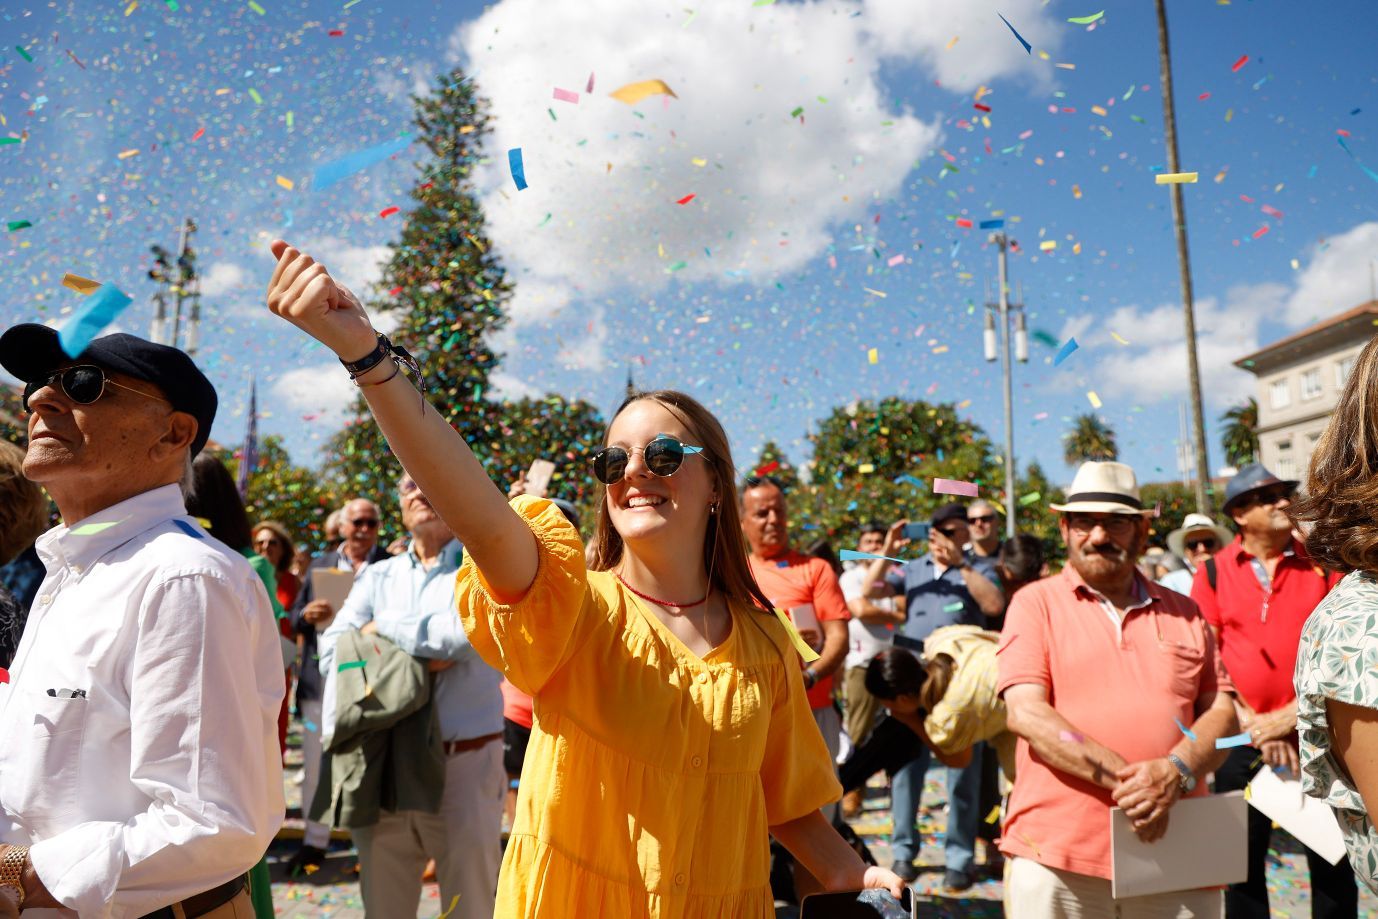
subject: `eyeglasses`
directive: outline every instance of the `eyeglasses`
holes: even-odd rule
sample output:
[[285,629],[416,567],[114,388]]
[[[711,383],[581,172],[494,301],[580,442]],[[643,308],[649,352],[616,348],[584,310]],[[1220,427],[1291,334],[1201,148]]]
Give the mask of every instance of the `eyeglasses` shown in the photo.
[[978,516],[968,516],[967,520],[971,524],[985,524],[992,523],[995,519],[995,515],[982,515]]
[[375,518],[360,518],[347,521],[353,526],[357,528],[376,528],[379,524],[379,520]]
[[1261,490],[1249,496],[1246,506],[1263,505],[1274,505],[1283,500],[1291,500],[1295,494],[1295,488],[1288,486],[1276,486],[1270,489]]
[[253,544],[255,547],[276,545],[281,546],[283,545],[282,541],[276,537],[262,537],[255,540]]
[[1188,549],[1195,550],[1199,548],[1203,548],[1211,550],[1218,548],[1218,541],[1213,538],[1204,539],[1188,540],[1184,542]]
[[643,447],[628,449],[618,446],[605,447],[596,452],[592,458],[593,475],[604,485],[616,484],[624,478],[627,465],[633,453],[641,453],[647,468],[656,476],[669,477],[679,470],[686,455],[703,454],[704,448],[685,444],[672,436],[661,433]]
[[1098,525],[1110,535],[1122,535],[1131,531],[1140,517],[1124,514],[1113,514],[1100,517],[1094,517],[1079,515],[1068,515],[1068,526],[1074,531],[1080,534],[1090,534]]
[[950,539],[956,538],[961,532],[961,528],[955,527],[945,529],[941,528],[936,528],[936,532],[938,532]]
[[75,403],[83,405],[92,404],[101,398],[107,384],[151,399],[162,400],[162,396],[144,392],[112,380],[101,367],[93,365],[77,365],[56,371],[43,378],[29,382],[24,387],[22,395],[22,406],[25,412],[30,411],[29,400],[39,389],[50,386],[59,381],[62,392]]
[[419,487],[415,481],[410,479],[405,479],[398,485],[399,493],[404,496],[408,495],[419,490]]

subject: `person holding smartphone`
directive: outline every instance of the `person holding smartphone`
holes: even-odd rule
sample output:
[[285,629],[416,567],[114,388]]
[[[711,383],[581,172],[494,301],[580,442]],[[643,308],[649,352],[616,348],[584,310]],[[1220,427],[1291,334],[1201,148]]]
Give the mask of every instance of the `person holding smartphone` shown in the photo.
[[630,396],[614,415],[591,465],[602,489],[588,566],[578,534],[552,502],[524,496],[508,502],[461,437],[401,372],[404,366],[424,385],[424,371],[409,354],[375,331],[361,303],[313,259],[277,239],[270,246],[277,263],[267,294],[269,309],[333,349],[362,391],[394,454],[467,550],[454,590],[458,614],[477,653],[533,698],[535,719],[512,831],[499,879],[495,916],[505,919],[608,915],[773,917],[768,840],[773,834],[830,890],[884,888],[899,896],[903,883],[890,871],[865,865],[819,812],[841,792],[805,698],[793,630],[775,614],[751,575],[741,537],[732,460],[724,431],[715,417],[688,395],[666,390]]
[[[878,558],[868,569],[862,593],[872,598],[894,596],[903,598],[908,612],[900,634],[922,643],[938,628],[959,624],[983,626],[1003,612],[1006,603],[995,573],[995,558],[972,555],[963,549],[970,539],[966,508],[957,502],[940,507],[931,517],[927,553],[896,572],[889,571],[889,562]],[[974,746],[970,763],[962,769],[948,769],[947,787],[950,806],[946,836],[944,887],[960,892],[974,884],[975,842],[980,826],[980,785],[984,744]],[[910,881],[918,876],[913,860],[919,850],[915,820],[930,754],[925,746],[911,762],[895,773],[892,785],[894,871]],[[907,543],[904,534],[910,522],[902,519],[891,526],[879,555],[894,556]]]

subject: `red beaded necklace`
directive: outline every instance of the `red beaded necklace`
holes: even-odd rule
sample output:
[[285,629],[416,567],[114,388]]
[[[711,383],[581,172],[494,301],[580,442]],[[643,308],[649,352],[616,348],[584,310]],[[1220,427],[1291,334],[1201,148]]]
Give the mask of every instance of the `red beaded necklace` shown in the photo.
[[688,609],[703,604],[711,593],[711,586],[708,593],[698,600],[690,603],[681,603],[662,600],[650,596],[637,590],[625,581],[620,574],[615,572],[614,575],[623,586],[641,599],[661,606],[678,609]]

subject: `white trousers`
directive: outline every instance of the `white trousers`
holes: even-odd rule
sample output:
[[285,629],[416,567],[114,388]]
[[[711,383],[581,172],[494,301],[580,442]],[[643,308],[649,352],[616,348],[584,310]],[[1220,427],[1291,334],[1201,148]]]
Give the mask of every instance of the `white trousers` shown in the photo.
[[1220,890],[1204,889],[1181,891],[1132,898],[1112,899],[1110,880],[1047,867],[1028,858],[1012,858],[1008,864],[1005,882],[1005,919],[1156,919],[1220,919],[1223,915],[1223,895]]
[[447,919],[492,919],[501,857],[501,821],[507,781],[502,762],[502,742],[497,738],[479,749],[447,757],[444,795],[437,815],[416,811],[385,813],[376,825],[350,830],[359,856],[362,899],[368,919],[414,919],[420,906],[421,878],[428,857],[435,859],[440,891],[439,912],[447,910],[456,894],[459,902]]
[[322,747],[322,702],[318,700],[302,701],[299,707],[302,721],[302,744],[304,779],[302,785],[302,812],[305,825],[303,844],[326,850],[330,841],[330,827],[326,824],[312,821],[307,818],[312,800],[320,780]]

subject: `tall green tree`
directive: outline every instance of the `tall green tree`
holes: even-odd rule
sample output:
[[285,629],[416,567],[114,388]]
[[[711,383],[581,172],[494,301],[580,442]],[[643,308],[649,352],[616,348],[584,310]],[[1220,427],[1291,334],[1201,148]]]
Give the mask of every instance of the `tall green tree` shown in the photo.
[[1067,464],[1074,467],[1086,461],[1106,461],[1115,460],[1118,456],[1118,451],[1115,432],[1095,414],[1085,413],[1076,417],[1070,430],[1064,436],[1064,457]]
[[1043,546],[1045,556],[1051,563],[1065,558],[1065,551],[1060,532],[1057,512],[1051,511],[1050,504],[1064,502],[1065,492],[1051,483],[1038,461],[1029,462],[1023,474],[1018,480],[1016,524],[1018,533],[1026,533],[1036,536]]
[[754,465],[744,473],[745,475],[768,476],[778,482],[786,492],[794,492],[800,489],[800,481],[798,470],[791,463],[781,447],[772,440],[767,440],[762,446],[758,457]]
[[[503,419],[500,407],[484,398],[497,359],[486,338],[504,325],[512,287],[487,237],[473,172],[483,156],[483,142],[489,131],[488,103],[458,68],[440,77],[431,93],[413,98],[417,139],[429,155],[421,162],[401,232],[375,292],[356,292],[369,300],[371,310],[392,315],[398,322],[391,339],[411,350],[422,366],[430,402],[469,442],[482,462],[488,461]],[[365,495],[387,493],[400,470],[360,398],[356,405],[356,419],[331,440],[329,468],[345,489]]]
[[1221,442],[1228,464],[1236,466],[1241,466],[1258,461],[1259,443],[1257,434],[1258,422],[1258,407],[1256,399],[1250,397],[1243,404],[1235,406],[1225,411],[1219,419],[1224,426],[1221,432]]
[[[305,546],[315,552],[324,548],[324,518],[344,501],[333,482],[324,478],[316,471],[293,464],[278,435],[269,435],[259,442],[257,464],[250,477],[245,503],[250,521],[276,520],[285,526],[299,547]],[[219,456],[236,478],[242,457],[239,451],[223,450]],[[397,535],[396,513],[384,506],[383,520],[392,532],[381,534],[385,538]],[[372,498],[385,505],[389,493],[378,494]]]
[[547,493],[548,497],[568,499],[578,507],[585,536],[591,533],[599,490],[591,471],[591,455],[600,448],[605,424],[598,410],[583,400],[568,401],[559,396],[551,395],[541,399],[524,398],[499,405],[499,416],[487,447],[490,475],[504,489],[536,459],[545,459],[556,464]]

